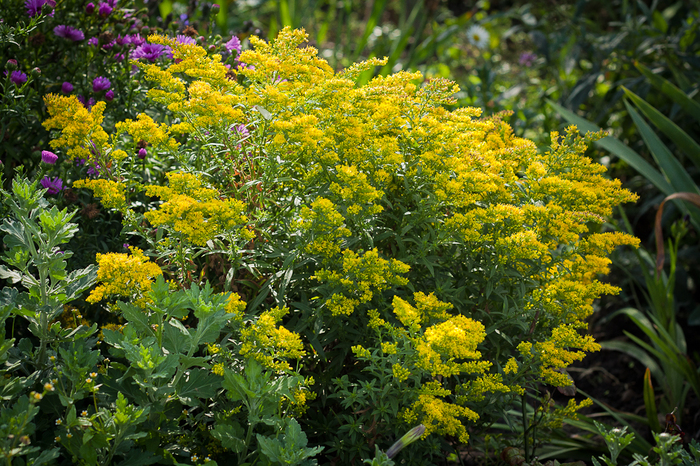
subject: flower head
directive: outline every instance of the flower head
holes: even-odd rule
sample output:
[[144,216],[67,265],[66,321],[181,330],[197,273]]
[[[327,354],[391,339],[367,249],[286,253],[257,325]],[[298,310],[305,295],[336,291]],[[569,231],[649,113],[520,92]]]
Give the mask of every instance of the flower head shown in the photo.
[[144,58],[154,63],[156,59],[160,57],[168,51],[169,47],[159,44],[144,43],[136,48],[131,54],[130,57],[134,59]]
[[82,31],[73,27],[65,25],[57,25],[53,31],[56,36],[65,38],[75,42],[77,41],[84,40],[85,37]]
[[86,5],[85,10],[86,14],[90,15],[94,12],[95,8],[95,7],[94,3],[91,2]]
[[41,154],[42,158],[42,162],[48,164],[52,165],[55,164],[58,159],[58,156],[52,152],[44,150]]
[[486,48],[488,46],[490,37],[488,31],[480,25],[472,25],[467,31],[467,38],[470,43],[480,49]]
[[61,89],[63,93],[68,94],[69,94],[74,90],[74,86],[69,82],[63,82]]
[[47,189],[49,195],[55,195],[59,193],[63,188],[63,183],[61,179],[57,177],[53,179],[48,178],[50,177],[45,176],[40,182],[43,188]]
[[105,95],[105,99],[108,101],[112,101],[114,98],[114,91],[112,90],[108,90]]
[[92,46],[98,46],[99,42],[99,41],[98,37],[93,37],[88,40],[88,44]]
[[196,44],[196,40],[193,38],[186,35],[178,34],[176,37],[177,41],[182,44]]
[[18,66],[18,63],[16,59],[8,59],[5,67],[7,70],[12,71],[17,70]]
[[98,8],[98,12],[99,16],[104,17],[109,16],[114,8],[108,3],[103,2],[99,4]]
[[111,85],[111,83],[108,78],[99,76],[93,80],[93,92],[98,92],[110,89]]
[[228,51],[228,52],[232,54],[235,49],[236,52],[238,56],[241,52],[241,43],[239,38],[235,35],[233,35],[231,39],[227,42],[226,42],[225,46]]
[[520,65],[530,67],[537,58],[537,55],[531,52],[525,52],[520,55],[519,60]]
[[[31,17],[33,17],[41,12],[43,5],[47,4],[53,8],[54,8],[56,4],[55,0],[25,0],[25,7],[27,10],[27,14]],[[53,16],[54,12],[52,11],[49,16]]]
[[138,155],[137,153],[138,158],[142,160],[146,158],[147,154],[147,150],[145,148],[141,148],[140,150],[139,148]]
[[20,86],[27,81],[27,75],[19,70],[16,70],[11,72],[10,77],[11,81],[17,85],[18,86]]

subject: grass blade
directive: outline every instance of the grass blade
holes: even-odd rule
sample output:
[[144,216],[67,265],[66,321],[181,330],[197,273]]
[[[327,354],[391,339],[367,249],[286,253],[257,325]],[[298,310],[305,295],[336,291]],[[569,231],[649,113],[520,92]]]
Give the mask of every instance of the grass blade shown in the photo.
[[680,106],[687,113],[700,123],[700,104],[689,98],[687,96],[682,90],[663,78],[655,74],[650,70],[639,63],[635,63],[636,68],[650,81],[653,86],[665,94]]
[[644,100],[623,86],[622,88],[625,93],[650,121],[673,141],[682,152],[686,154],[696,167],[700,169],[700,145],[684,131],[672,121]]
[[661,432],[661,427],[658,420],[658,416],[654,391],[651,379],[651,373],[649,368],[647,368],[644,377],[644,388],[643,393],[646,410],[647,418],[650,428],[655,432]]

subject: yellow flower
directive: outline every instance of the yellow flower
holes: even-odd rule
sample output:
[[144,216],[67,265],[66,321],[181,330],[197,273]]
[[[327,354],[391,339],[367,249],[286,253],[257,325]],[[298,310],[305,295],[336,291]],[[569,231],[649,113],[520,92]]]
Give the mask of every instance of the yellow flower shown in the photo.
[[96,259],[99,266],[97,276],[100,283],[90,294],[86,300],[91,303],[96,303],[108,297],[113,296],[132,298],[135,305],[144,307],[148,300],[147,295],[155,278],[163,273],[156,263],[150,262],[140,249],[133,246],[129,248],[131,255],[120,253],[97,254]]

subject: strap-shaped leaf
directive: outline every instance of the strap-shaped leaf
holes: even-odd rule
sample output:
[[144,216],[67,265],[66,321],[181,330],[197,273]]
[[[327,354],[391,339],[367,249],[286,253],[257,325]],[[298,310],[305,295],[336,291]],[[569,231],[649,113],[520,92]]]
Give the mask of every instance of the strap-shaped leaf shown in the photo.
[[671,139],[682,152],[686,154],[697,168],[700,168],[700,145],[684,131],[668,118],[644,100],[623,86],[622,88],[625,93],[632,101],[654,125]]
[[655,74],[650,70],[644,66],[636,62],[635,65],[640,72],[650,81],[653,86],[665,94],[680,106],[687,113],[700,123],[700,104],[690,98],[680,89],[665,79]]

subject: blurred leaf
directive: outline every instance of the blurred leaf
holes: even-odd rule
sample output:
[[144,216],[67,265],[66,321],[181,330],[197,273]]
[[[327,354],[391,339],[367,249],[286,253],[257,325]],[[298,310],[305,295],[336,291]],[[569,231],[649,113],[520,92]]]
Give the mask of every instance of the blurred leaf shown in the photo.
[[700,145],[693,140],[689,135],[668,118],[644,100],[629,90],[622,86],[623,91],[654,125],[665,134],[690,158],[697,168],[700,168]]
[[696,121],[700,122],[700,104],[688,97],[682,90],[663,78],[655,74],[650,70],[644,66],[636,62],[635,65],[640,72],[650,81],[653,86],[661,91],[683,108],[683,110],[693,117]]

